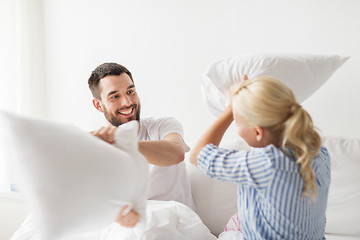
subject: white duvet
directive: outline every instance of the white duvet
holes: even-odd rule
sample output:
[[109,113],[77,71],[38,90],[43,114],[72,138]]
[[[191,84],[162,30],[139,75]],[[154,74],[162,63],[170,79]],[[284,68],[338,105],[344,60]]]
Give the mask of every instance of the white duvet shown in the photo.
[[[216,239],[221,240],[239,240],[243,239],[242,233],[233,231],[221,233],[218,238],[211,234],[208,228],[202,222],[196,213],[186,206],[174,201],[159,201],[147,200],[147,221],[145,226],[138,226],[134,229],[124,228],[115,222],[98,232],[91,232],[78,235],[69,236],[60,240],[135,240],[139,239],[144,240],[212,240]],[[38,227],[30,214],[24,222],[11,238],[10,240],[40,240]],[[327,240],[351,240],[360,239],[360,236],[332,235],[326,235]]]
[[[145,240],[191,240],[195,239],[206,240],[210,240],[217,239],[202,222],[198,215],[192,210],[183,204],[173,201],[163,201],[147,200],[147,220],[145,225],[141,225],[141,224],[134,228],[125,228],[116,223],[113,223],[100,231],[86,233],[79,235],[74,235],[63,238],[60,240],[134,240],[138,239]],[[10,240],[40,240],[39,230],[31,215],[29,215],[25,221],[15,233]]]

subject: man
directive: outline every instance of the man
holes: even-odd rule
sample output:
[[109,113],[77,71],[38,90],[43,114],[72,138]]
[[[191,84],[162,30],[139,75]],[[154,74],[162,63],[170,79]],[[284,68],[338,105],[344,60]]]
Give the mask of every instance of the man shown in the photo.
[[183,130],[181,124],[173,118],[140,118],[140,111],[141,107],[139,98],[137,94],[134,82],[130,71],[120,64],[112,63],[104,63],[96,68],[92,73],[88,81],[89,87],[94,97],[93,102],[94,107],[99,111],[103,113],[109,125],[99,128],[91,133],[109,143],[114,143],[114,133],[117,127],[132,120],[138,120],[140,124],[138,137],[139,141],[139,150],[146,158],[150,165],[150,171],[148,199],[155,200],[174,200],[184,204],[194,209],[194,205],[190,190],[190,186],[183,161],[185,153],[189,149],[183,140]]

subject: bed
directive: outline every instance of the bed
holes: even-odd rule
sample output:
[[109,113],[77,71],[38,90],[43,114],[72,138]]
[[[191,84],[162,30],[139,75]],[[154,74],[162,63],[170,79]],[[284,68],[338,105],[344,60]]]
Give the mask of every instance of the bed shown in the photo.
[[[360,174],[358,174],[360,167],[360,139],[346,137],[324,136],[324,143],[329,150],[332,160],[332,178],[327,211],[327,222],[326,235],[328,240],[351,240],[360,239],[360,187],[358,183],[360,182]],[[202,221],[215,237],[223,231],[224,227],[229,219],[236,211],[236,186],[232,184],[222,182],[208,178],[196,168],[185,159],[186,166],[189,176],[197,212]],[[0,196],[0,240],[8,240],[24,220],[28,213],[27,205],[19,193],[9,191],[8,189],[2,189]],[[238,149],[242,149],[247,147],[245,143],[239,139],[232,139],[221,142],[223,147]]]

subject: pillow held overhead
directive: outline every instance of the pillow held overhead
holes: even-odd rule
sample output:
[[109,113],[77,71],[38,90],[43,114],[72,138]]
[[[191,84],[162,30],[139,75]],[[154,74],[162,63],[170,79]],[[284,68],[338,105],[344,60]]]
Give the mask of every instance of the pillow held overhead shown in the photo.
[[126,204],[131,205],[141,216],[141,221],[145,220],[147,186],[148,166],[145,158],[138,150],[137,134],[138,128],[138,121],[133,121],[122,125],[115,131],[115,143],[116,147],[101,140],[88,133],[70,125],[61,124],[39,119],[25,117],[5,111],[0,111],[1,137],[5,141],[0,141],[5,147],[8,164],[16,184],[28,203],[40,229],[41,239],[57,239],[65,236],[99,230],[113,222],[122,207]]
[[294,93],[298,101],[302,102],[305,100],[324,84],[341,65],[350,58],[346,56],[329,55],[293,54],[253,54],[251,55],[245,55],[223,59],[214,63],[207,69],[203,75],[201,85],[202,96],[205,103],[213,115],[218,116],[226,108],[228,90],[234,83],[239,81],[241,76],[245,73],[250,79],[256,76],[265,75],[276,78],[286,84]]

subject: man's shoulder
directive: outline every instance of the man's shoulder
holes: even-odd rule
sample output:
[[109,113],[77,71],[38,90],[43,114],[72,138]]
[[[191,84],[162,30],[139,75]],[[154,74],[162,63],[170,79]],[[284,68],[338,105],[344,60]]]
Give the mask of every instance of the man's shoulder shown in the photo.
[[180,122],[174,118],[172,117],[145,117],[140,119],[140,124],[144,126],[149,127],[157,125],[170,124],[180,124]]
[[174,118],[172,117],[147,117],[145,118],[141,118],[140,123],[140,133],[141,139],[145,139],[160,140],[170,133],[177,133],[181,136],[183,136],[183,128],[180,122]]

